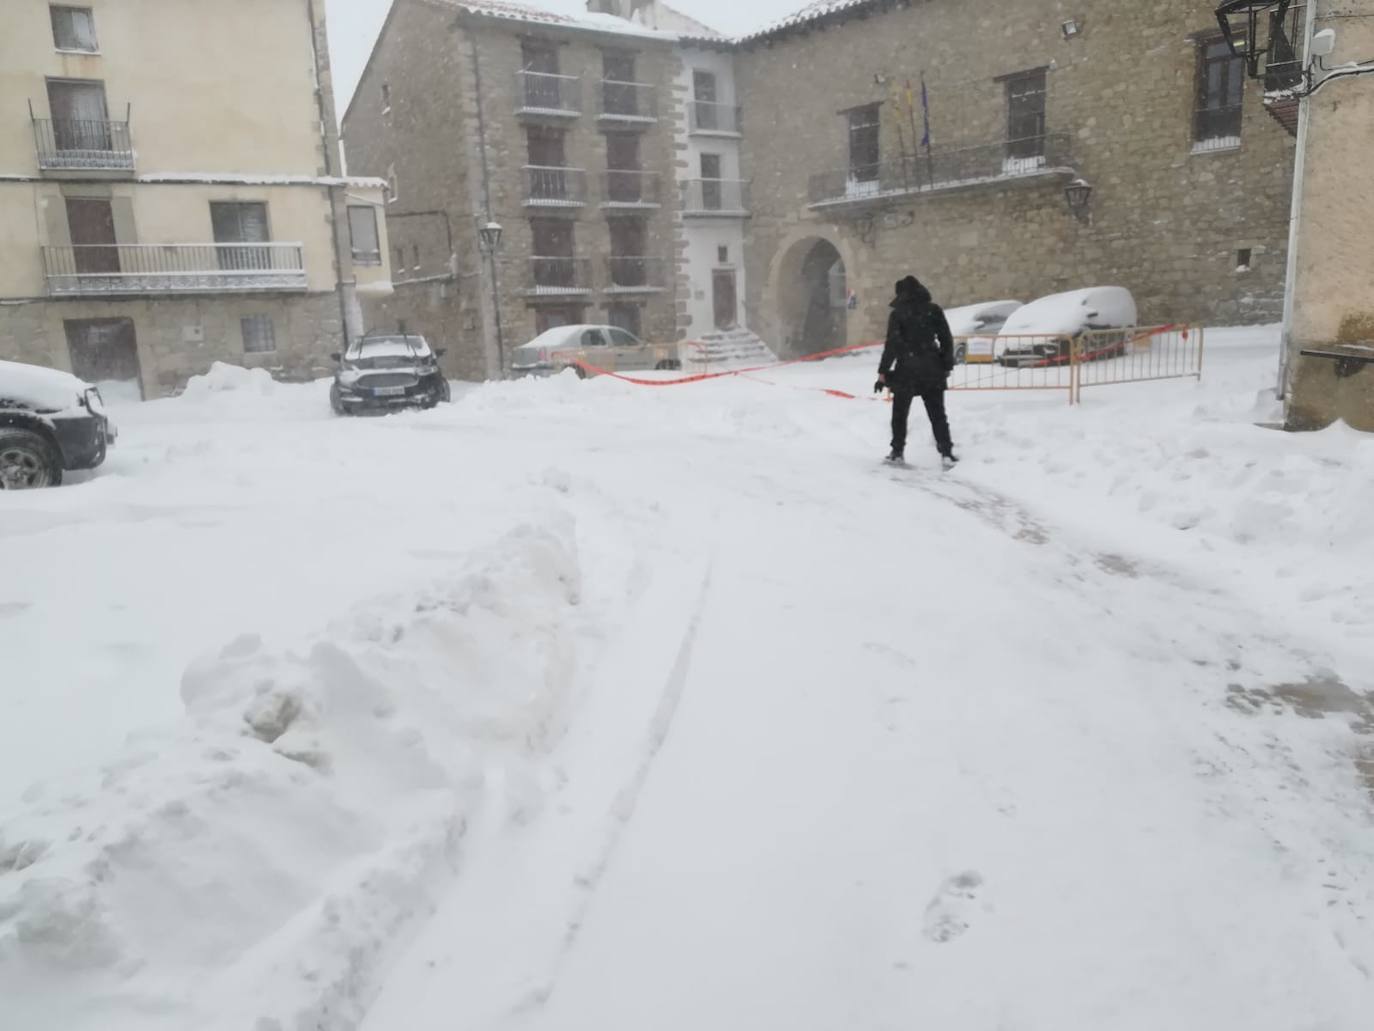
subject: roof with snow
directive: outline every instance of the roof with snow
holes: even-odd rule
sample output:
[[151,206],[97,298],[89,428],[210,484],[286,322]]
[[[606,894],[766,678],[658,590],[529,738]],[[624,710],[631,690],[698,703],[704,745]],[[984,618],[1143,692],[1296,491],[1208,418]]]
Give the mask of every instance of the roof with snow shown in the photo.
[[841,21],[852,15],[876,8],[884,10],[896,7],[904,8],[910,6],[910,0],[815,0],[796,12],[761,29],[740,37],[736,42],[745,44],[786,34],[790,31],[802,31],[825,22]]
[[429,5],[455,10],[461,13],[496,20],[531,23],[553,27],[659,39],[669,43],[678,39],[676,34],[657,30],[611,15],[587,12],[574,17],[509,0],[422,0]]

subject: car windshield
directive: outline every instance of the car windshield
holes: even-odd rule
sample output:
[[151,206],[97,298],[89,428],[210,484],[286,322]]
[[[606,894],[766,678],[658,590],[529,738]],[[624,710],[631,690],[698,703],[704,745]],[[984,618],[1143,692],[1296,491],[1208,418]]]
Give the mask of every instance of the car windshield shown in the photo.
[[368,338],[351,347],[345,355],[345,363],[359,369],[390,369],[407,367],[430,361],[434,355],[423,337],[395,336]]

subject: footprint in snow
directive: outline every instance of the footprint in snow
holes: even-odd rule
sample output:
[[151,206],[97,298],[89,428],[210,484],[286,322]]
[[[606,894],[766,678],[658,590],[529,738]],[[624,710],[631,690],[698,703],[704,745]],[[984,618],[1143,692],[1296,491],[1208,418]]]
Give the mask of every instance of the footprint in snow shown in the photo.
[[924,934],[931,942],[946,943],[958,938],[968,930],[984,882],[982,876],[975,871],[966,871],[946,880],[927,907],[924,922]]

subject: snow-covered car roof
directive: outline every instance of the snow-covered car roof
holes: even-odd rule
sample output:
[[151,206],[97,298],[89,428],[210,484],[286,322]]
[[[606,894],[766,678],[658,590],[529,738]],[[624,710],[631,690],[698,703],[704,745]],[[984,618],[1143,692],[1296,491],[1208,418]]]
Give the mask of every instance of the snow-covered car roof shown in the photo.
[[1000,331],[999,336],[1024,335],[1073,335],[1089,327],[1124,327],[1136,325],[1138,317],[1137,306],[1129,290],[1116,286],[1101,286],[1076,290],[1042,297],[1022,307],[1009,318]]
[[351,344],[345,355],[346,360],[356,360],[362,358],[397,357],[416,357],[425,358],[433,356],[433,352],[424,337],[412,335],[407,336],[398,334],[394,335],[366,337]]
[[91,386],[70,373],[46,367],[8,361],[0,361],[0,408],[16,406],[43,412],[58,412],[77,406]]
[[582,334],[588,330],[598,330],[606,332],[616,328],[608,325],[586,324],[580,324],[551,328],[521,347],[535,349],[555,349],[568,346],[580,346]]
[[990,316],[1008,317],[1024,306],[1022,301],[1015,300],[999,300],[979,303],[946,310],[945,314],[952,334],[956,336],[966,336],[975,333],[981,328],[980,321]]

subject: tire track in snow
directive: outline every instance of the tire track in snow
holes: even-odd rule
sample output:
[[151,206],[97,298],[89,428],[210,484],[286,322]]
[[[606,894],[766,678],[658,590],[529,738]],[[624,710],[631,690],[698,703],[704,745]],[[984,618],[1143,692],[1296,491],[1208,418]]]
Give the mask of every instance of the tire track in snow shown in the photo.
[[569,920],[564,938],[543,986],[534,990],[511,1008],[510,1015],[519,1018],[544,1010],[554,994],[564,966],[578,943],[592,905],[634,814],[657,758],[670,735],[686,689],[697,639],[713,577],[715,560],[714,555],[708,564],[698,597],[672,667],[664,684],[638,764],[616,795],[610,810],[612,821],[600,850],[591,866],[574,881],[580,897]]

